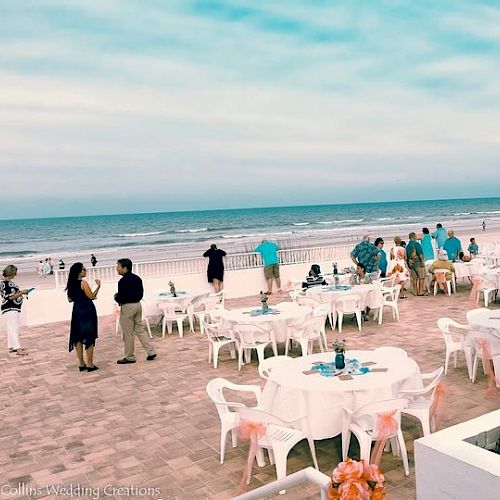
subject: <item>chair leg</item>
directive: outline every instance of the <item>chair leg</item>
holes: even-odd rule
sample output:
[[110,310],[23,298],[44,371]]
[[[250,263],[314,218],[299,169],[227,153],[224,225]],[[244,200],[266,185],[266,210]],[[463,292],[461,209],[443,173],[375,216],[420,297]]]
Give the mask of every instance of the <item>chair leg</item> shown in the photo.
[[148,332],[149,338],[153,338],[151,331],[151,329],[149,321],[147,317],[144,317],[144,322],[145,320],[147,330]]
[[311,438],[309,437],[307,438],[311,454],[314,466],[318,471],[319,469],[319,468],[316,455],[315,450],[314,440]]
[[342,430],[342,459],[345,460],[347,459],[350,444],[351,434],[350,430],[347,429],[346,431]]
[[400,447],[400,451],[402,458],[406,477],[407,476],[409,476],[409,468],[407,452],[405,444],[403,435],[401,429],[399,429],[397,434],[399,447]]
[[307,356],[308,354],[308,346],[309,342],[307,339],[303,339],[303,337],[300,341],[301,351],[301,355],[303,356]]
[[243,363],[243,349],[241,346],[238,350],[238,370],[241,371],[241,367]]
[[342,331],[343,316],[343,312],[339,312],[338,315],[338,323],[339,333],[343,332]]
[[213,346],[212,342],[209,342],[208,358],[208,362],[210,363],[212,359],[213,350]]
[[457,368],[457,361],[458,355],[458,351],[455,351],[454,354],[454,368]]
[[222,465],[224,461],[225,451],[225,446],[228,429],[221,428],[220,443],[220,462]]
[[163,317],[162,324],[162,338],[165,338],[166,324],[167,323],[165,317]]
[[422,415],[419,419],[422,425],[423,437],[430,435],[431,432],[430,427],[430,418],[428,410],[426,413],[428,413],[426,415]]
[[361,313],[362,312],[358,311],[355,313],[358,327],[358,331],[361,331]]
[[472,348],[465,345],[464,350],[465,358],[466,362],[469,379],[472,380],[472,375],[473,355]]
[[447,346],[446,351],[445,366],[445,370],[444,372],[446,376],[448,368],[450,354],[451,354]]
[[213,356],[213,363],[214,369],[217,369],[218,363],[218,358],[220,347],[220,345],[216,344],[214,344],[213,347],[214,347]]
[[183,323],[182,319],[177,319],[178,333],[180,338],[184,337],[183,336]]
[[379,308],[378,315],[378,324],[381,325],[382,325],[383,317],[383,310],[384,306],[383,305]]
[[479,356],[478,358],[477,352],[474,358],[472,372],[472,383],[475,383],[477,372],[478,362]]

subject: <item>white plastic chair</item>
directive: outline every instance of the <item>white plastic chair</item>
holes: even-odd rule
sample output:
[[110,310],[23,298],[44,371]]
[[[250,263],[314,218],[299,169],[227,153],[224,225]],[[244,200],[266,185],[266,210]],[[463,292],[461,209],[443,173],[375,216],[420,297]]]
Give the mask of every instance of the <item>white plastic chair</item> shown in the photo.
[[384,287],[382,290],[383,296],[383,300],[382,305],[379,310],[378,319],[378,324],[381,325],[383,318],[383,312],[385,307],[389,307],[392,311],[393,318],[399,323],[399,309],[398,302],[401,289],[401,285],[399,284],[392,287]]
[[492,281],[491,277],[486,274],[479,275],[481,279],[480,292],[478,296],[478,303],[479,301],[481,292],[483,295],[484,303],[484,307],[488,307],[490,300],[490,295],[494,295],[497,291],[497,289]]
[[394,273],[392,276],[384,278],[381,278],[378,280],[381,287],[385,287],[392,288],[395,284],[397,276]]
[[200,323],[200,333],[203,334],[203,328],[202,321],[212,320],[216,320],[219,316],[219,312],[224,309],[224,290],[219,291],[221,292],[215,293],[210,293],[203,297],[201,301],[198,305],[198,310],[194,310],[193,313],[194,318]]
[[457,355],[459,351],[464,352],[469,378],[472,380],[472,357],[473,353],[472,348],[465,345],[463,334],[456,332],[461,337],[458,341],[454,339],[452,333],[451,328],[463,331],[468,331],[468,326],[457,322],[449,318],[440,318],[437,323],[445,342],[446,348],[446,352],[444,372],[446,375],[448,369],[450,356],[454,353],[454,367],[457,368]]
[[194,320],[197,313],[204,311],[204,300],[211,294],[208,292],[201,295],[196,296],[189,304],[187,304],[186,310],[188,317],[190,328],[191,333],[194,333]]
[[238,350],[238,369],[240,371],[243,364],[243,357],[244,351],[256,350],[258,358],[259,364],[265,359],[264,354],[265,348],[269,345],[271,345],[274,355],[277,356],[277,346],[273,331],[251,324],[239,324],[234,326],[234,331],[236,339],[236,343]]
[[[335,304],[332,300],[332,298],[329,294],[325,293],[321,293],[321,288],[313,288],[308,289],[306,293],[308,298],[312,298],[325,308],[330,326],[333,332],[335,329],[337,320],[337,316]],[[315,311],[318,309],[318,306],[311,303],[312,306]]]
[[422,426],[423,436],[427,436],[431,433],[430,424],[430,409],[434,400],[436,388],[439,383],[443,378],[444,368],[442,367],[430,373],[421,374],[422,381],[429,380],[431,381],[422,389],[407,390],[400,391],[397,396],[403,398],[408,398],[408,404],[402,411],[403,414],[411,415],[418,419]]
[[209,349],[208,360],[209,364],[213,359],[213,365],[216,370],[218,363],[218,355],[221,348],[228,345],[231,356],[234,360],[236,358],[235,349],[235,345],[236,341],[228,335],[224,335],[224,332],[220,330],[220,324],[210,324],[202,320],[200,321],[204,332],[209,342]]
[[394,417],[398,423],[398,427],[397,432],[393,435],[387,436],[391,441],[391,445],[394,452],[399,449],[401,452],[405,472],[405,476],[409,476],[409,469],[407,453],[405,443],[401,429],[401,412],[408,404],[408,400],[404,398],[397,398],[368,404],[354,411],[344,408],[342,424],[342,452],[343,460],[347,459],[351,434],[352,432],[358,440],[360,448],[360,458],[365,460],[370,464],[371,447],[371,443],[379,438],[376,434],[378,416],[390,412],[395,412]]
[[301,351],[302,357],[312,353],[314,341],[317,341],[321,352],[324,352],[324,344],[326,347],[325,324],[327,313],[325,308],[323,312],[319,311],[314,313],[313,317],[297,323],[288,326],[287,330],[288,336],[285,346],[285,357],[288,353],[290,341],[295,341],[299,343],[301,347]]
[[[304,439],[307,439],[315,469],[319,470],[318,464],[315,451],[314,441],[309,433],[297,428],[303,420],[307,420],[304,416],[291,420],[284,420],[273,415],[261,409],[238,406],[236,410],[241,422],[243,420],[250,422],[264,424],[266,428],[264,435],[258,439],[259,452],[257,456],[258,465],[262,467],[265,465],[262,449],[267,449],[269,457],[270,463],[275,463],[277,479],[282,479],[286,476],[287,458],[289,453],[294,446]],[[251,476],[249,475],[247,479],[247,486],[250,482]],[[304,428],[308,424],[304,424],[300,427]]]
[[306,296],[298,295],[296,299],[297,304],[301,306],[308,306],[312,308],[314,312],[314,310],[322,305],[319,299],[317,299],[313,296]]
[[169,336],[172,332],[172,325],[174,322],[177,324],[179,337],[182,338],[183,336],[183,322],[188,316],[186,311],[186,307],[180,303],[168,302],[164,302],[159,304],[159,308],[161,309],[163,314],[162,327],[162,338],[166,337],[165,336],[165,332],[167,329]]
[[270,372],[278,366],[288,365],[294,359],[286,355],[280,355],[264,359],[263,361],[259,363],[258,369],[259,375],[262,379],[269,380]]
[[339,298],[335,301],[335,306],[337,313],[339,333],[343,332],[342,331],[343,318],[344,314],[355,314],[358,326],[358,330],[361,331],[361,316],[360,297],[357,295],[346,295]]
[[226,439],[228,431],[232,432],[232,446],[236,447],[238,443],[238,435],[237,428],[239,424],[239,418],[237,413],[229,408],[241,405],[243,403],[229,402],[225,399],[223,392],[224,389],[254,394],[257,402],[257,407],[259,406],[261,397],[261,388],[255,385],[241,385],[235,384],[223,378],[214,378],[207,384],[206,389],[208,395],[215,404],[220,420],[221,427],[220,438],[220,463],[223,464],[224,460]]
[[[453,274],[446,270],[442,269],[435,269],[434,272],[434,284],[433,293],[436,297],[437,293],[438,288],[439,290],[438,277],[441,276],[441,280],[444,277],[447,292],[449,296],[451,296],[452,282],[453,278]],[[445,277],[447,273],[450,273],[451,275],[449,279]]]

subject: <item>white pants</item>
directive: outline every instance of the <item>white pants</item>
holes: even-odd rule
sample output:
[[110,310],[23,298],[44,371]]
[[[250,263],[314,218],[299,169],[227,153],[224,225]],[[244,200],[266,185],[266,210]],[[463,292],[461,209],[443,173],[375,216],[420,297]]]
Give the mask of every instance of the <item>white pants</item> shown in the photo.
[[9,349],[17,349],[21,348],[19,332],[20,328],[20,312],[14,311],[9,311],[2,314],[2,318],[6,325],[7,335],[7,341]]

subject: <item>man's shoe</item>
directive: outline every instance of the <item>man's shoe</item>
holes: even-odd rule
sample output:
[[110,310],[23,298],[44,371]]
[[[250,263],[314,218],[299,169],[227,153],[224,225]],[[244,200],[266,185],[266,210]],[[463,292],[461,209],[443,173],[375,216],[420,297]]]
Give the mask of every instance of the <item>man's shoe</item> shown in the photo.
[[94,365],[90,367],[87,367],[87,371],[90,372],[97,370],[98,370],[98,367]]
[[151,354],[147,356],[146,360],[149,361],[153,360],[155,359],[157,355],[155,354]]
[[117,364],[129,364],[136,363],[136,360],[130,360],[126,358],[122,358],[122,359],[117,360]]

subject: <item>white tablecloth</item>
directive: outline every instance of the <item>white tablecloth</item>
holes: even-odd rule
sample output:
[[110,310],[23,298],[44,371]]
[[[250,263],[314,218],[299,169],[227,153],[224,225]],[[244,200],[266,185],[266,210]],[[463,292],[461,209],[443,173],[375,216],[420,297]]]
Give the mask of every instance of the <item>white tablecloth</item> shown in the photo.
[[466,344],[476,349],[478,340],[483,339],[487,340],[489,348],[491,352],[495,372],[497,381],[497,386],[500,387],[500,310],[497,309],[493,310],[485,308],[481,308],[467,312],[467,318],[469,325],[469,330],[466,335]]
[[356,295],[360,297],[360,302],[362,310],[368,307],[372,308],[379,307],[382,300],[382,293],[380,285],[372,284],[364,284],[362,285],[356,285],[347,290],[332,290],[327,287],[312,287],[307,290],[306,295],[311,296],[319,293],[322,297],[322,302],[333,302],[345,295]]
[[481,259],[474,259],[469,262],[458,262],[454,263],[455,275],[456,279],[465,278],[469,278],[479,273],[483,267],[483,263]]
[[224,327],[229,328],[233,325],[238,324],[254,324],[266,328],[272,328],[277,342],[285,342],[287,337],[287,324],[297,321],[304,320],[312,315],[312,308],[305,306],[300,306],[293,302],[283,302],[275,305],[269,306],[271,309],[279,311],[280,314],[250,316],[249,312],[255,309],[260,309],[260,304],[253,307],[228,310],[221,310],[219,314],[224,323]]
[[491,268],[483,267],[480,272],[479,275],[484,276],[488,282],[488,286],[491,286],[497,289],[500,289],[500,268]]
[[173,297],[169,290],[158,292],[156,299],[158,304],[158,308],[161,309],[166,304],[174,304],[179,306],[179,308],[185,308],[191,304],[195,300],[202,297],[208,297],[210,294],[210,292],[197,290],[177,290],[177,296]]
[[347,351],[346,358],[355,358],[362,362],[372,361],[376,363],[373,367],[388,368],[387,372],[370,373],[353,377],[351,381],[341,381],[338,377],[328,378],[319,374],[305,375],[303,371],[310,370],[314,361],[333,361],[336,353],[330,352],[295,358],[288,363],[273,368],[264,388],[262,401],[264,406],[276,415],[286,419],[297,418],[306,414],[310,430],[314,439],[324,439],[333,437],[341,433],[342,415],[344,407],[354,410],[368,403],[395,398],[400,390],[422,388],[419,366],[413,359],[395,356],[386,352],[366,351]]

